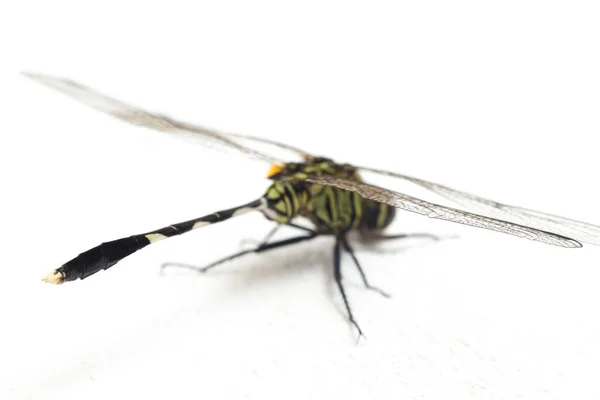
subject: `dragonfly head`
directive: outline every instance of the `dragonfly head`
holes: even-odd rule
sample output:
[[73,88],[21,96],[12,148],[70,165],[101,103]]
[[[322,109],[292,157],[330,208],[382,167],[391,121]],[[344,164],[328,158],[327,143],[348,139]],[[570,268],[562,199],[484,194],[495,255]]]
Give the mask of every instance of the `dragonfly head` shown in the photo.
[[312,157],[305,162],[297,163],[290,163],[272,164],[267,174],[267,178],[274,180],[298,174],[317,175],[326,174],[324,175],[345,176],[351,176],[355,173],[356,168],[348,164],[339,164],[328,158],[320,157]]
[[267,173],[267,178],[275,180],[294,174],[303,170],[303,167],[307,165],[304,163],[281,163],[279,164],[272,164],[269,169]]

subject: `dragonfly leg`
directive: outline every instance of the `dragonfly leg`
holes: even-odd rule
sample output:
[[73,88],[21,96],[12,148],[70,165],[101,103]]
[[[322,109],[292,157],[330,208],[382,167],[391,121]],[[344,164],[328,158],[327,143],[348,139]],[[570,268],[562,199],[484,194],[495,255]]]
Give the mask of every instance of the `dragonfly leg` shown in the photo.
[[248,239],[248,238],[240,240],[240,246],[244,246],[245,244],[249,244],[258,247],[263,244],[264,244],[280,229],[282,225],[280,224],[276,224],[273,228],[265,237],[262,241],[258,241],[254,239]]
[[359,338],[364,335],[360,327],[356,321],[354,317],[342,282],[341,265],[341,259],[340,255],[342,246],[345,239],[344,237],[336,237],[336,242],[334,248],[333,256],[334,272],[334,278],[343,299],[350,323],[355,326],[359,334]]
[[171,266],[181,267],[195,270],[202,273],[223,263],[240,257],[250,253],[259,253],[281,247],[290,245],[311,239],[318,236],[317,232],[310,231],[309,235],[303,235],[268,243],[265,242],[273,235],[270,233],[265,240],[254,249],[244,250],[218,260],[200,268],[193,265],[181,263],[164,263],[161,267],[161,271],[165,268]]
[[343,245],[345,249],[351,256],[360,274],[365,287],[369,289],[377,292],[383,296],[388,298],[391,297],[389,294],[382,290],[377,287],[370,285],[366,276],[366,275],[352,249],[347,241],[348,240],[343,240]]
[[[240,247],[246,244],[250,244],[258,247],[263,244],[269,241],[268,240],[274,236],[274,235],[284,224],[277,224],[266,236],[261,242],[252,239],[242,239],[240,242]],[[291,223],[285,225],[301,230],[311,233],[315,232],[314,230],[298,225]]]
[[440,241],[443,238],[429,233],[409,233],[407,234],[401,234],[381,235],[379,234],[371,236],[367,236],[369,240],[392,240],[396,239],[417,238],[426,238],[436,241]]

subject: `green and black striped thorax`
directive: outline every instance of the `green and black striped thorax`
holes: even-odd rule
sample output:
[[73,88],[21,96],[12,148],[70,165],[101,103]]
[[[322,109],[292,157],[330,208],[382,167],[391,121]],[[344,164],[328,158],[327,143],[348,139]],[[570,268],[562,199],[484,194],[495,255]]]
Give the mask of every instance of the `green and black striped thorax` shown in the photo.
[[356,193],[328,186],[308,182],[304,179],[313,176],[328,176],[360,182],[361,178],[356,168],[348,164],[340,164],[324,157],[310,157],[301,163],[287,163],[283,165],[273,165],[267,176],[274,181],[265,194],[268,209],[264,212],[268,218],[284,224],[288,223],[294,218],[300,216],[307,218],[316,226],[319,231],[335,233],[358,229],[364,231],[382,230],[391,223],[395,215],[395,208],[385,204],[366,199]]

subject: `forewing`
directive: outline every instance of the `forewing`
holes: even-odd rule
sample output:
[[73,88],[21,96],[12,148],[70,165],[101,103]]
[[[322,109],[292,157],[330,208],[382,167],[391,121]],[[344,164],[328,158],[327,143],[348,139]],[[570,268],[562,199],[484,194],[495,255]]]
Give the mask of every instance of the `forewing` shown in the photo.
[[515,223],[533,227],[540,230],[554,232],[577,240],[584,243],[600,245],[600,226],[595,225],[571,219],[534,210],[508,205],[450,188],[446,186],[424,180],[393,172],[362,167],[357,167],[362,170],[403,179],[436,193],[458,204],[467,209],[495,218],[509,221]]
[[304,180],[315,183],[334,187],[355,192],[365,198],[390,205],[397,208],[427,216],[431,218],[440,219],[475,227],[491,230],[558,246],[571,248],[582,247],[578,241],[562,235],[510,222],[468,212],[432,203],[401,193],[364,183],[347,180],[329,176],[310,176]]
[[297,147],[270,139],[253,136],[234,133],[227,133],[226,135],[242,143],[251,142],[255,145],[259,143],[262,145],[267,145],[269,154],[274,154],[281,155],[282,158],[288,161],[293,160],[297,160],[298,162],[307,161],[314,157],[313,155],[298,148]]
[[233,148],[253,157],[272,163],[281,163],[282,161],[276,158],[238,143],[232,138],[233,136],[210,129],[176,120],[163,115],[143,110],[107,96],[88,87],[68,79],[32,73],[23,73],[28,77],[36,81],[59,91],[95,109],[132,124],[160,131],[177,133],[192,136],[216,144],[223,145],[228,148]]

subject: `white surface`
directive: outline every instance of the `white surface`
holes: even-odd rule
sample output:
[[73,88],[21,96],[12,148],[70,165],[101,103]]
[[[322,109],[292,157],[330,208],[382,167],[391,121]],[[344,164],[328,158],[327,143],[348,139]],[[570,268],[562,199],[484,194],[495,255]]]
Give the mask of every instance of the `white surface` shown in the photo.
[[600,99],[598,2],[419,2],[370,5],[304,3],[295,7],[274,3],[188,3],[106,2],[94,7],[86,3],[26,1],[3,7],[0,26],[3,48],[1,71],[2,246],[0,396],[17,399],[195,398],[378,399],[405,398],[592,399],[600,396],[596,380],[600,349],[598,248],[561,249],[401,213],[392,230],[458,233],[461,238],[431,245],[392,244],[402,252],[373,253],[361,247],[358,255],[372,281],[394,295],[390,301],[364,290],[350,260],[344,259],[349,294],[356,316],[368,338],[357,346],[331,278],[331,239],[321,239],[279,252],[240,259],[207,276],[173,270],[159,277],[160,262],[177,261],[204,264],[238,249],[242,238],[260,239],[271,227],[260,215],[249,215],[156,244],[90,279],[57,287],[41,283],[41,276],[97,243],[206,214],[254,199],[266,188],[266,165],[206,149],[114,121],[16,75],[22,69],[65,75],[135,104],[220,129],[275,138],[345,161],[397,170],[511,203],[599,223],[597,161]]

